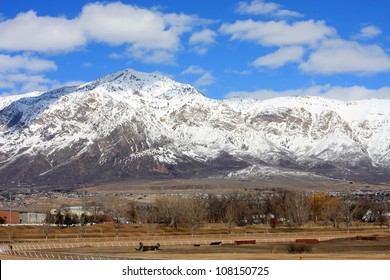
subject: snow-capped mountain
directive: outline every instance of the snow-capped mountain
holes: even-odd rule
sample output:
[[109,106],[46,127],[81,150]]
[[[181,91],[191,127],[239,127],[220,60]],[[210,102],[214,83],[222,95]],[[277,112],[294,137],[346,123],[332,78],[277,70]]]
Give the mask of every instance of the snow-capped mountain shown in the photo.
[[0,183],[4,185],[14,183],[64,184],[113,180],[138,177],[165,176],[180,177],[240,174],[240,170],[256,170],[250,166],[279,167],[341,178],[354,178],[365,180],[386,181],[390,179],[390,100],[366,100],[350,102],[331,100],[318,97],[286,97],[262,101],[245,99],[211,100],[189,85],[179,83],[159,74],[138,72],[128,69],[77,87],[67,87],[52,91],[12,97],[0,97]]
[[33,92],[16,95],[0,96],[0,110],[4,109],[6,107],[15,101],[16,101],[22,98],[25,98],[38,96],[44,92],[40,92],[37,91]]

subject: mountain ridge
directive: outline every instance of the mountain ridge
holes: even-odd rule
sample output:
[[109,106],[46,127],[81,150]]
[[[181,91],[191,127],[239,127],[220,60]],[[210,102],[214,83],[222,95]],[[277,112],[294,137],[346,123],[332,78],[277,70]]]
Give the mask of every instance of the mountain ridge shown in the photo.
[[214,100],[207,97],[190,85],[179,83],[158,73],[144,73],[127,69],[79,86],[63,88],[14,100],[0,109],[0,184],[5,185],[12,183],[65,184],[144,177],[223,176],[257,165],[305,171],[334,178],[347,178],[368,181],[388,181],[390,166],[390,100],[342,101],[320,97],[283,97],[263,101],[243,99]]

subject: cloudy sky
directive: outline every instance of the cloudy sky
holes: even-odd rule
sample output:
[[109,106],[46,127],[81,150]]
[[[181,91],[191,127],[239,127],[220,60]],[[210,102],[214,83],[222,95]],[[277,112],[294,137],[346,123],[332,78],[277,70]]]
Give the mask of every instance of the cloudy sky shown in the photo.
[[211,98],[246,97],[263,99],[287,95],[318,95],[347,100],[371,98],[390,98],[390,0],[306,0],[277,0],[273,1],[259,0],[233,1],[229,0],[159,1],[104,1],[100,2],[59,0],[0,0],[0,96],[36,91],[43,91],[93,80],[101,76],[127,68],[148,72],[160,72],[180,82],[190,83]]

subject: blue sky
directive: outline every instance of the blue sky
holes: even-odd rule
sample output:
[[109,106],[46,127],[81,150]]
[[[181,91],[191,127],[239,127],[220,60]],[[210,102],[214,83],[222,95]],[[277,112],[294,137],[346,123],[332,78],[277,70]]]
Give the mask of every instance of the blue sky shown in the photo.
[[190,83],[211,98],[250,97],[262,99],[288,95],[317,95],[348,100],[371,98],[390,98],[390,19],[388,15],[390,0],[341,0],[272,1],[258,0],[234,1],[227,0],[165,1],[109,1],[99,2],[58,0],[54,1],[22,0],[15,1],[1,0],[0,5],[0,95],[18,94],[33,91],[43,91],[93,80],[101,76],[127,68],[148,72],[160,72],[180,82]]

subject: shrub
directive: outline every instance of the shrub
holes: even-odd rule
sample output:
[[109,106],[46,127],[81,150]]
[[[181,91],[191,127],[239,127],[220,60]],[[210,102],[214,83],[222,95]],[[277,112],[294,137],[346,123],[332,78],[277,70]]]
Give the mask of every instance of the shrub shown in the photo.
[[288,253],[292,254],[299,253],[311,253],[312,251],[312,246],[308,244],[302,243],[290,243],[287,247]]

